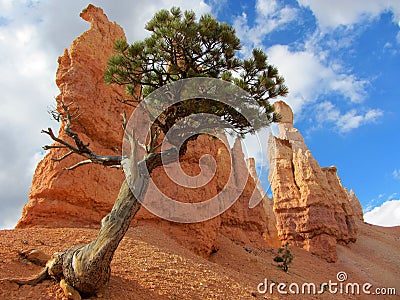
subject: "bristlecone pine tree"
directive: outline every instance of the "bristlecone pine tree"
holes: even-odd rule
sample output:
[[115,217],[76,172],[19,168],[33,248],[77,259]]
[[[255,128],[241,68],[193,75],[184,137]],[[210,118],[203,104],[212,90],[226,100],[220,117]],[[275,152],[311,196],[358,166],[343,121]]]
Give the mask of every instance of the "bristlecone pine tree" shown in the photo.
[[[135,106],[153,91],[169,83],[182,79],[194,77],[210,77],[232,82],[249,93],[258,105],[247,109],[256,109],[260,118],[249,123],[241,114],[228,105],[208,99],[185,100],[167,108],[152,124],[144,158],[139,161],[137,154],[138,145],[133,132],[131,136],[131,167],[136,170],[131,179],[140,190],[136,197],[132,192],[126,179],[122,184],[119,194],[111,211],[101,222],[101,228],[96,239],[86,245],[73,246],[62,252],[55,254],[35,280],[21,280],[11,279],[20,284],[34,284],[43,279],[50,276],[59,280],[65,285],[85,295],[94,294],[108,282],[110,277],[110,265],[115,251],[140,207],[140,203],[146,192],[148,179],[143,171],[146,167],[149,175],[157,167],[173,161],[170,154],[185,153],[185,144],[178,150],[170,140],[172,147],[162,153],[156,151],[161,133],[166,134],[176,122],[189,115],[200,113],[207,113],[219,116],[234,128],[239,136],[268,125],[279,117],[275,114],[268,100],[279,96],[285,96],[288,92],[283,79],[276,68],[268,64],[266,55],[259,49],[253,50],[252,57],[244,60],[238,58],[237,53],[240,49],[240,42],[231,26],[217,21],[210,15],[203,15],[197,20],[193,11],[181,12],[180,8],[173,8],[169,11],[161,10],[147,23],[146,29],[152,33],[147,39],[130,44],[123,40],[116,41],[115,54],[110,58],[105,73],[105,81],[110,84],[124,85],[130,100],[120,100],[126,104]],[[50,136],[55,143],[44,148],[64,148],[69,152],[64,155],[77,154],[86,159],[68,169],[72,170],[87,163],[95,163],[107,166],[121,166],[122,156],[102,156],[92,151],[73,130],[73,122],[78,115],[78,109],[74,104],[59,102],[60,111],[53,112],[53,116],[60,121],[70,139],[62,140],[56,137],[50,128],[42,131]],[[161,154],[165,154],[164,161],[161,160]]]

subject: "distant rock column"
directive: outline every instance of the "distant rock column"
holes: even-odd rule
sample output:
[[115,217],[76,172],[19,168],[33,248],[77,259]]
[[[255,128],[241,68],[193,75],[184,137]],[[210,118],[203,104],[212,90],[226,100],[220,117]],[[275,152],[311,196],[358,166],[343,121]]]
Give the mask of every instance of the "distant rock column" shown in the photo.
[[273,206],[276,218],[279,238],[283,241],[288,241],[313,253],[331,262],[337,261],[336,244],[354,242],[357,236],[357,228],[353,211],[346,190],[341,184],[335,167],[321,168],[307,147],[301,134],[293,125],[293,113],[288,105],[281,101],[274,103],[275,110],[281,117],[279,124],[279,137],[270,136],[268,144],[268,152],[270,163],[269,180],[271,184],[274,202]]

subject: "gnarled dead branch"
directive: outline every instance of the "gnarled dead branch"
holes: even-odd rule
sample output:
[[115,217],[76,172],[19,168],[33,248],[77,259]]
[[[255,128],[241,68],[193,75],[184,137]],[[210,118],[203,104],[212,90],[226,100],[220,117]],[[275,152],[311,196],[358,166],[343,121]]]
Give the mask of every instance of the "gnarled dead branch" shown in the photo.
[[[78,105],[73,110],[72,106],[75,104],[72,102],[66,105],[62,99],[59,103],[63,111],[57,115],[56,119],[61,121],[65,124],[63,129],[66,133],[73,141],[72,143],[60,138],[55,135],[51,128],[41,131],[48,135],[56,143],[52,145],[47,145],[42,148],[45,150],[63,148],[70,150],[69,152],[58,158],[53,158],[54,161],[60,161],[68,157],[73,154],[77,154],[86,158],[87,159],[65,169],[68,170],[72,170],[80,166],[92,163],[100,164],[104,166],[119,166],[122,160],[122,156],[117,155],[105,156],[97,154],[89,148],[89,144],[85,144],[81,139],[77,133],[72,130],[71,125],[72,121],[80,117]],[[53,113],[53,115],[57,113]]]

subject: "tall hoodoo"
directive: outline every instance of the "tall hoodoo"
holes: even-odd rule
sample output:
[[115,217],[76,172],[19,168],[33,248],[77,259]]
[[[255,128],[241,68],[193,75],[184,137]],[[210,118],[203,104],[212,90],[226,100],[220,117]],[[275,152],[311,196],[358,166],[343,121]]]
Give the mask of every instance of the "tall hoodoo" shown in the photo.
[[248,158],[247,161],[247,167],[251,176],[255,182],[256,186],[256,191],[262,198],[262,203],[263,211],[261,214],[266,214],[266,223],[264,231],[263,230],[263,235],[268,244],[268,245],[278,248],[282,245],[278,237],[278,232],[276,226],[276,218],[273,209],[273,201],[269,198],[267,194],[264,190],[261,183],[260,179],[258,177],[256,170],[256,164],[254,158]]
[[[106,85],[103,79],[105,66],[109,57],[113,52],[114,43],[118,39],[126,39],[122,28],[115,23],[109,21],[101,8],[90,5],[79,15],[85,20],[91,23],[90,28],[74,41],[58,60],[59,65],[56,76],[56,82],[60,90],[57,100],[63,100],[66,104],[73,103],[80,108],[81,116],[72,123],[73,130],[78,133],[85,143],[89,143],[92,150],[105,155],[118,155],[115,148],[121,148],[123,130],[121,130],[122,119],[121,115],[126,107],[116,101],[116,97],[123,97],[125,93],[124,87]],[[69,171],[62,170],[71,166],[83,159],[73,155],[59,162],[53,160],[65,155],[66,149],[51,149],[37,167],[34,175],[29,197],[29,202],[25,205],[22,217],[17,224],[17,228],[23,228],[35,226],[58,227],[97,226],[102,217],[109,212],[117,195],[124,178],[123,172],[119,170],[106,168],[92,164]],[[59,138],[69,140],[63,128],[65,124],[60,125]]]
[[331,262],[337,260],[336,243],[344,243],[355,242],[357,235],[357,228],[353,211],[346,189],[341,184],[335,167],[321,168],[307,147],[301,134],[293,125],[293,112],[286,103],[279,101],[274,104],[276,112],[280,113],[279,132],[279,137],[270,136],[268,147],[268,153],[271,165],[269,177],[273,194],[274,210],[276,216],[279,238],[283,241],[288,241],[309,251]]

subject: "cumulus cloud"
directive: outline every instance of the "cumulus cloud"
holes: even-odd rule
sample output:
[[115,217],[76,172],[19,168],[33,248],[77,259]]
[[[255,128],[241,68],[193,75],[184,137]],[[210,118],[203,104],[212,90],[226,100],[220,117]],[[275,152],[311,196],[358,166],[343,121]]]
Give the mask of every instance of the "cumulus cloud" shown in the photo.
[[300,51],[291,51],[287,45],[275,45],[266,50],[271,62],[278,66],[279,70],[285,79],[290,91],[286,101],[290,104],[295,114],[300,113],[302,107],[308,103],[314,102],[323,96],[332,93],[340,95],[352,102],[361,102],[365,96],[365,87],[367,81],[356,78],[354,75],[341,72],[341,68],[335,64],[331,65],[326,65],[320,56],[316,54],[311,49],[307,49]]
[[251,54],[251,49],[255,47],[262,47],[262,42],[265,37],[274,30],[278,29],[295,20],[297,15],[297,9],[287,5],[283,6],[278,0],[257,0],[255,5],[256,15],[253,25],[249,25],[248,17],[246,13],[243,13],[233,21],[233,25],[235,28],[238,36],[241,40],[243,44],[243,49],[242,53],[247,57]]
[[376,109],[372,109],[368,111],[363,115],[357,114],[357,112],[353,109],[339,117],[338,121],[336,123],[337,126],[341,132],[347,132],[360,126],[364,124],[376,122],[377,118],[383,115],[383,111]]
[[[336,109],[322,110],[322,105],[320,108],[322,112],[329,114],[329,120],[335,123],[339,132],[346,132],[365,124],[376,122],[384,113],[379,109],[370,109],[359,106],[368,96],[367,90],[370,83],[369,79],[361,78],[354,74],[351,67],[345,65],[335,51],[345,51],[352,46],[355,37],[354,33],[342,31],[339,38],[318,28],[303,41],[299,41],[296,45],[275,45],[269,48],[265,49],[272,64],[276,65],[284,78],[289,89],[289,95],[284,99],[292,108],[298,119],[303,118],[302,112],[305,107],[310,107],[325,102],[330,98],[335,97],[348,107],[346,112]],[[298,8],[291,6],[285,6],[279,1],[258,0],[255,5],[256,13],[254,22],[249,22],[248,16],[244,13],[234,20],[234,26],[243,44],[243,55],[248,56],[254,47],[263,47],[263,41],[267,35],[284,27],[292,22],[300,22],[296,19],[301,15]],[[318,8],[328,11],[332,5],[325,3],[315,3],[311,0],[309,5],[314,5]],[[304,1],[299,3],[304,6],[309,2]]]
[[315,0],[298,0],[298,2],[301,6],[308,7],[314,14],[320,27],[324,29],[330,29],[342,26],[350,26],[365,21],[370,21],[378,17],[385,12],[392,12],[393,16],[393,21],[397,24],[400,20],[400,2],[397,0],[383,0],[379,1],[373,0],[354,0],[350,1],[346,0],[329,0],[325,1]]
[[397,180],[400,180],[400,169],[395,169],[392,173],[393,178]]
[[334,104],[329,101],[325,101],[320,103],[316,106],[316,110],[317,120],[319,124],[327,123],[327,122],[335,124],[335,125],[339,132],[344,133],[357,128],[363,125],[370,123],[375,123],[379,118],[383,116],[383,111],[378,109],[370,109],[363,113],[359,113],[354,109],[351,110],[345,113],[341,113],[341,112]]
[[364,213],[364,218],[365,222],[376,225],[385,226],[400,226],[400,200],[391,200],[385,202],[380,206],[375,208],[368,212]]
[[[0,163],[2,167],[0,171],[0,188],[3,192],[0,196],[0,228],[7,227],[13,227],[20,216],[23,204],[27,201],[27,196],[33,172],[31,162],[32,158],[40,152],[42,146],[47,140],[40,133],[41,129],[53,125],[47,113],[47,109],[57,92],[54,82],[54,76],[56,65],[56,59],[52,63],[48,58],[49,51],[44,45],[39,27],[33,25],[35,18],[29,15],[25,17],[16,11],[14,3],[8,3],[4,12],[9,12],[8,21],[6,25],[0,27],[0,70],[2,98],[0,105],[0,138],[2,142],[0,148]],[[2,6],[6,6],[3,1]]]

